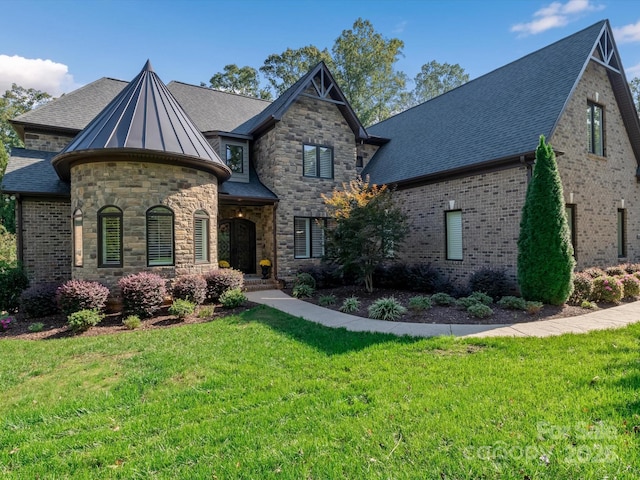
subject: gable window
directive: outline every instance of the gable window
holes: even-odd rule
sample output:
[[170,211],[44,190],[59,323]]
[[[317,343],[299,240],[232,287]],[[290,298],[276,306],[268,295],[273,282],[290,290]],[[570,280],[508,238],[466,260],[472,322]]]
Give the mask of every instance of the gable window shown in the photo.
[[122,210],[114,206],[107,206],[98,211],[98,267],[122,267],[122,252],[123,248],[122,239]]
[[604,156],[604,146],[603,111],[602,107],[594,103],[589,102],[587,109],[588,148],[589,153],[601,156]]
[[324,232],[327,222],[326,218],[298,217],[294,217],[294,258],[321,258],[324,254],[324,245],[325,243]]
[[626,220],[625,209],[617,209],[617,243],[618,257],[627,257],[626,244]]
[[576,204],[567,204],[565,207],[567,222],[569,229],[570,236],[571,242],[573,249],[573,254],[574,258],[577,258],[577,244],[576,221]]
[[462,231],[462,210],[445,211],[446,243],[446,260],[463,260]]
[[74,267],[83,267],[83,215],[81,209],[76,209],[73,214],[72,222],[73,224],[73,238],[74,260]]
[[333,150],[331,147],[315,145],[309,145],[305,144],[303,147],[303,175],[307,177],[327,178],[328,179],[333,178]]
[[205,212],[200,210],[195,212],[194,219],[194,241],[195,263],[205,263],[209,262],[209,215]]
[[157,206],[149,209],[146,214],[147,236],[147,262],[148,266],[165,266],[174,264],[174,214],[169,208],[161,206]]
[[226,144],[226,162],[227,166],[231,169],[233,173],[244,173],[244,150],[243,146],[239,145],[234,145]]

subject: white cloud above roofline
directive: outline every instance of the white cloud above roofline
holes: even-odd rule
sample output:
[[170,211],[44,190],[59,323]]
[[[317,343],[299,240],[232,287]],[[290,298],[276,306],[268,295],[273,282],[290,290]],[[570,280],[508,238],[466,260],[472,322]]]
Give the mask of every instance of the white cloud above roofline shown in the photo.
[[613,33],[617,43],[631,43],[640,42],[640,20],[634,24],[630,24],[617,28],[613,28]]
[[536,35],[551,29],[565,26],[569,23],[581,17],[584,13],[600,11],[606,6],[596,4],[591,0],[569,0],[564,3],[556,1],[549,4],[538,10],[534,13],[532,21],[519,23],[511,27],[509,31],[517,33],[520,36]]
[[68,71],[68,66],[48,59],[30,59],[16,55],[10,56],[4,54],[0,54],[0,94],[11,88],[13,83],[25,88],[32,88],[46,92],[55,97],[78,88],[73,77]]

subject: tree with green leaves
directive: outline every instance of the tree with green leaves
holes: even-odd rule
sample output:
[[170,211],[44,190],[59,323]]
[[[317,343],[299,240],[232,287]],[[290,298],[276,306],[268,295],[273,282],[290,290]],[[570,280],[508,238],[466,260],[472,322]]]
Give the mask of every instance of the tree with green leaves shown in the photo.
[[373,26],[369,21],[358,18],[353,25],[352,29],[344,30],[336,40],[332,50],[336,78],[346,97],[363,124],[367,126],[385,119],[397,110],[396,106],[401,100],[401,96],[406,84],[406,75],[395,69],[395,65],[402,53],[404,43],[397,38],[387,39],[374,30]]
[[420,71],[416,76],[414,80],[415,82],[414,93],[417,103],[422,103],[453,89],[469,81],[469,76],[459,64],[440,63],[434,60],[422,66]]
[[320,50],[312,44],[298,49],[292,49],[288,48],[280,54],[273,54],[268,57],[259,71],[266,77],[278,97],[282,94],[310,70],[323,60],[331,69],[332,67],[332,59],[328,49]]
[[629,83],[633,98],[635,106],[639,116],[640,116],[640,78],[635,76]]
[[367,292],[373,292],[373,273],[377,267],[392,256],[404,240],[408,232],[407,217],[395,203],[393,197],[393,191],[386,186],[378,186],[358,178],[347,184],[342,184],[342,190],[335,189],[330,196],[322,194],[322,196],[333,224],[325,230],[325,260],[339,264],[344,271],[353,272],[364,282]]
[[229,64],[224,67],[223,72],[218,72],[211,77],[209,87],[215,89],[223,91],[267,100],[271,100],[271,94],[268,89],[260,88],[260,83],[257,69],[248,66],[240,67],[234,64]]
[[558,171],[554,152],[551,146],[546,143],[542,135],[536,151],[536,160],[531,181],[528,186],[522,213],[518,243],[518,257],[517,272],[519,287],[524,298],[528,300],[540,301],[554,305],[562,305],[570,296],[573,286],[573,272],[575,264],[569,229],[567,221],[562,184]]

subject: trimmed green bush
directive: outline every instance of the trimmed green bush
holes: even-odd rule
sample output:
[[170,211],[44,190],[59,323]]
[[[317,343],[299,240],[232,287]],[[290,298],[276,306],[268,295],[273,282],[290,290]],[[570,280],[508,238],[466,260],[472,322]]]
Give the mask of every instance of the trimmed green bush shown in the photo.
[[21,266],[5,262],[0,260],[0,311],[15,312],[19,305],[20,294],[29,286],[29,281],[24,271]]
[[226,291],[220,296],[219,300],[224,308],[234,308],[242,306],[247,300],[246,295],[238,288],[232,289]]
[[207,294],[207,283],[204,277],[201,275],[191,274],[193,275],[185,275],[177,278],[174,283],[172,289],[173,298],[191,301],[198,305],[203,303],[205,301]]
[[141,325],[141,319],[136,315],[130,315],[125,318],[122,321],[123,324],[127,329],[132,330],[139,328]]
[[210,302],[215,303],[219,301],[221,295],[228,290],[235,289],[242,289],[244,286],[244,276],[241,271],[230,268],[226,268],[224,269],[212,270],[205,275],[205,279],[207,284],[207,301]]
[[527,301],[525,310],[530,314],[532,315],[539,312],[543,307],[544,306],[542,302],[532,301]]
[[471,306],[482,302],[479,301],[475,298],[469,296],[467,297],[462,297],[456,300],[455,303],[456,306],[462,309],[467,309]]
[[620,279],[623,285],[623,292],[624,298],[632,299],[640,296],[640,281],[635,276],[627,274]]
[[312,296],[314,292],[314,288],[309,285],[304,283],[295,286],[292,291],[292,295],[296,298],[307,298]]
[[475,300],[480,303],[482,303],[486,305],[489,305],[493,303],[493,298],[485,293],[481,291],[473,291],[469,296],[469,298],[471,298]]
[[164,298],[167,293],[164,279],[156,274],[145,272],[129,275],[124,277],[119,280],[119,286],[122,292],[123,306],[126,313],[140,316],[142,318],[150,318],[163,304]]
[[427,310],[432,308],[432,302],[430,297],[426,296],[416,296],[409,299],[409,309],[416,311],[420,311]]
[[518,242],[518,281],[523,297],[528,300],[534,300],[555,305],[563,305],[571,294],[574,264],[573,251],[566,215],[562,183],[558,172],[554,153],[552,147],[545,143],[545,139],[542,135],[536,151],[536,160],[532,178],[528,185],[525,202],[523,209]]
[[312,290],[316,290],[316,281],[314,277],[308,273],[302,272],[297,274],[294,280],[294,288],[301,285],[305,285],[310,286]]
[[599,302],[617,303],[622,299],[624,294],[622,281],[615,277],[605,276],[594,279],[593,283],[592,300]]
[[40,322],[34,322],[27,327],[28,331],[34,333],[41,332],[44,328],[44,323]]
[[337,301],[337,299],[335,295],[331,294],[332,295],[324,295],[320,296],[318,302],[320,306],[326,307],[335,305]]
[[475,303],[471,305],[467,308],[467,312],[474,317],[479,318],[487,318],[493,315],[493,310],[489,306],[479,302],[475,302]]
[[455,299],[450,295],[446,293],[441,292],[432,295],[430,297],[433,304],[441,306],[450,306],[455,304]]
[[91,327],[97,325],[103,318],[103,316],[99,310],[95,309],[85,309],[70,314],[67,318],[67,324],[72,331],[77,333],[80,332],[85,331]]
[[78,280],[71,280],[66,282],[57,289],[56,296],[56,300],[59,308],[65,315],[84,310],[91,310],[104,311],[109,293],[109,289],[105,286],[97,282]]
[[198,318],[209,318],[213,317],[215,310],[215,306],[213,305],[208,305],[200,308],[199,309],[197,313]]
[[394,297],[383,297],[372,303],[368,309],[369,318],[383,320],[395,321],[407,312],[406,308],[399,303]]
[[510,296],[503,296],[496,304],[502,308],[513,310],[520,310],[525,311],[527,308],[527,301],[520,297]]
[[590,299],[593,291],[593,282],[594,278],[589,273],[583,272],[579,272],[574,275],[573,282],[574,286],[572,294],[568,300],[572,303],[578,305],[582,303],[582,301]]
[[195,312],[196,304],[191,301],[183,299],[175,299],[171,305],[168,310],[169,314],[176,316],[181,320],[194,313]]
[[350,296],[352,297],[345,298],[339,310],[344,313],[353,313],[358,311],[360,307],[360,302],[358,298],[354,296]]

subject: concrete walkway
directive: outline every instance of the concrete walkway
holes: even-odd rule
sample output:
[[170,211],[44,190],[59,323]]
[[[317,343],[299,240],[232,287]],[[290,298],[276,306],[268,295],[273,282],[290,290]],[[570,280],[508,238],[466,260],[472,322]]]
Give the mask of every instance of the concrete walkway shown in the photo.
[[567,333],[583,333],[594,330],[622,327],[640,321],[640,301],[572,317],[517,324],[472,325],[415,323],[374,320],[346,314],[317,306],[291,297],[279,290],[266,290],[247,293],[248,299],[253,302],[267,305],[294,316],[333,328],[345,328],[350,331],[362,331],[388,333],[400,336],[406,335],[420,337],[451,335],[462,337],[496,337],[500,336],[519,337],[542,337],[559,335]]

